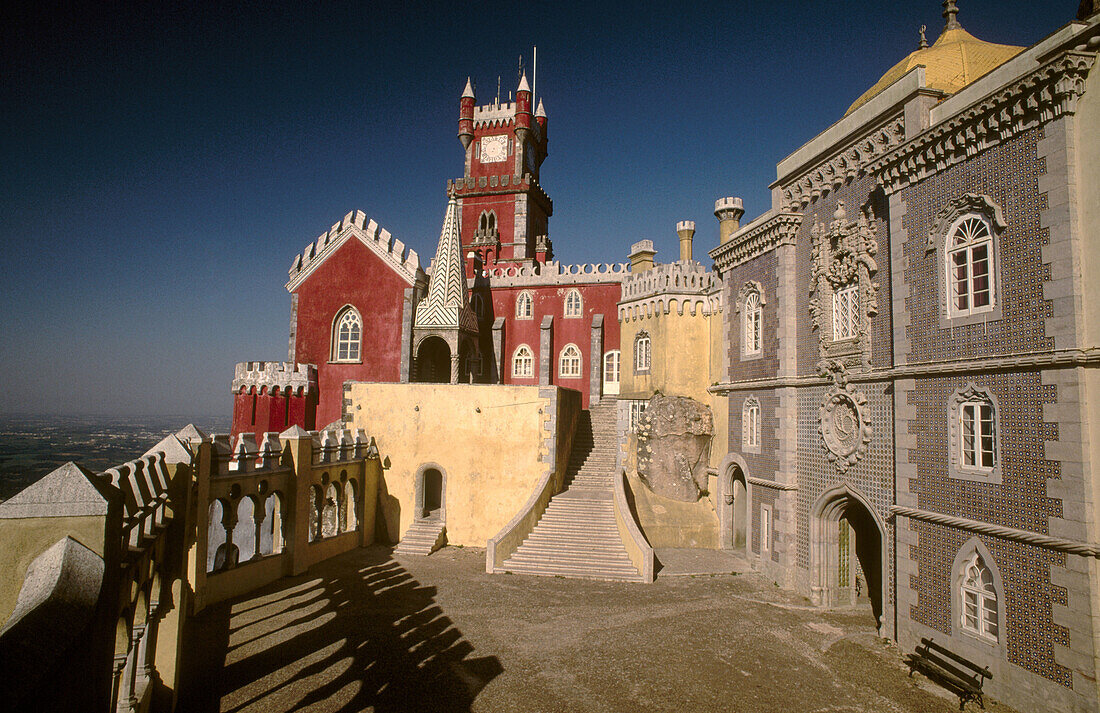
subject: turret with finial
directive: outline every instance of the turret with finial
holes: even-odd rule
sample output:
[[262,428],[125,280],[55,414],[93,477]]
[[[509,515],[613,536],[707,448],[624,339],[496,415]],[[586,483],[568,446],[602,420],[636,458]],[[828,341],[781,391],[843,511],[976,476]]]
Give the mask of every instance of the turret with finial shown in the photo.
[[944,9],[942,15],[946,22],[944,31],[962,28],[957,19],[958,9],[956,0],[945,0],[942,4]]
[[469,76],[460,100],[460,113],[458,137],[464,148],[468,149],[473,138],[473,123],[475,99],[475,95]]
[[926,35],[927,26],[922,24],[919,30],[919,40],[918,49],[926,49],[929,45],[927,40]]

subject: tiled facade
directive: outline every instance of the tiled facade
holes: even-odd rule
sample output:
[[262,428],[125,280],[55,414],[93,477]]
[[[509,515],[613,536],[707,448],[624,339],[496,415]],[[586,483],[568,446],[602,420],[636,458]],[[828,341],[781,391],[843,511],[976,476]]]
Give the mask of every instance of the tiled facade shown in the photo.
[[[1094,287],[1088,282],[1099,231],[1087,217],[1098,192],[1095,169],[1081,169],[1097,156],[1100,79],[1090,73],[1100,42],[1100,13],[1068,25],[951,96],[929,90],[923,70],[901,77],[779,164],[772,209],[739,229],[711,253],[732,302],[748,280],[764,286],[763,351],[756,359],[743,358],[741,314],[728,310],[729,380],[711,389],[729,397],[729,451],[718,474],[721,492],[747,511],[744,554],[763,572],[828,607],[846,602],[851,571],[867,586],[881,632],[908,653],[926,636],[994,672],[986,690],[1022,710],[1098,711],[1095,637],[1100,621],[1096,533],[1097,501],[1089,480],[1095,461],[1090,415],[1096,399]],[[761,402],[761,451],[742,448],[742,405],[749,396]],[[953,231],[969,216],[987,227],[972,252],[958,253]],[[965,572],[983,572],[982,622],[966,616],[975,586]],[[858,319],[850,318],[837,293],[849,288],[857,295]],[[793,227],[790,239],[760,240],[784,221]],[[765,516],[770,517],[768,547],[761,541]],[[950,295],[966,288],[968,296],[949,305]]]

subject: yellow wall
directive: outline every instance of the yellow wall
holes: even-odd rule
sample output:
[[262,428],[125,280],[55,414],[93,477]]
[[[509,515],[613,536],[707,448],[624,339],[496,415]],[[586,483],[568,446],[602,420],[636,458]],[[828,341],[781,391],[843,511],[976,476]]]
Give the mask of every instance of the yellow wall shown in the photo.
[[375,439],[382,457],[390,459],[390,467],[382,473],[383,511],[393,539],[403,535],[413,520],[415,505],[415,475],[422,465],[436,463],[444,473],[447,539],[450,544],[482,547],[521,510],[548,465],[540,460],[547,452],[543,441],[551,435],[544,421],[550,417],[551,398],[539,396],[538,386],[352,383],[351,389],[353,428],[362,428]]
[[[620,398],[647,399],[656,391],[669,395],[687,396],[706,404],[711,402],[706,388],[710,386],[711,318],[703,315],[700,310],[693,317],[687,307],[683,315],[678,315],[674,306],[668,313],[635,319],[629,318],[621,322],[622,368]],[[649,333],[651,340],[651,369],[649,375],[634,375],[634,340],[637,333],[644,330]]]
[[75,516],[71,517],[12,519],[0,519],[0,560],[4,567],[4,576],[0,578],[0,623],[6,622],[13,612],[29,566],[36,557],[65,536],[69,536],[103,557],[104,551],[105,516]]
[[655,494],[639,479],[634,471],[630,471],[627,476],[633,509],[640,527],[651,547],[656,548],[698,548],[719,549],[719,525],[716,513],[710,498],[704,497],[693,504],[674,500]]

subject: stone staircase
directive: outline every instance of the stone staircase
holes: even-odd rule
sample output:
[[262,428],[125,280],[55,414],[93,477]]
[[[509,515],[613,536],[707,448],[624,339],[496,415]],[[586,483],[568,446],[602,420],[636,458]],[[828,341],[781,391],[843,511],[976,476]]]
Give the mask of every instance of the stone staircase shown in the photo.
[[445,528],[445,522],[437,516],[414,520],[399,543],[393,551],[393,555],[416,555],[425,556],[430,554],[444,545],[446,541]]
[[566,489],[552,498],[534,530],[502,565],[502,569],[511,573],[642,582],[643,578],[631,561],[623,544],[614,518],[613,489],[618,444],[616,400],[600,401],[580,416],[565,480]]

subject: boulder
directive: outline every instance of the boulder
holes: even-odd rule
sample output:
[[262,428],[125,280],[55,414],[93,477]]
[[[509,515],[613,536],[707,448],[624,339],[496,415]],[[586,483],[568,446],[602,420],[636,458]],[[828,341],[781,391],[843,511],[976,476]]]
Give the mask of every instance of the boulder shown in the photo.
[[690,398],[657,394],[650,399],[640,424],[637,439],[637,461],[639,478],[656,494],[682,502],[696,502],[707,486],[707,470],[714,431],[713,418],[709,407]]

